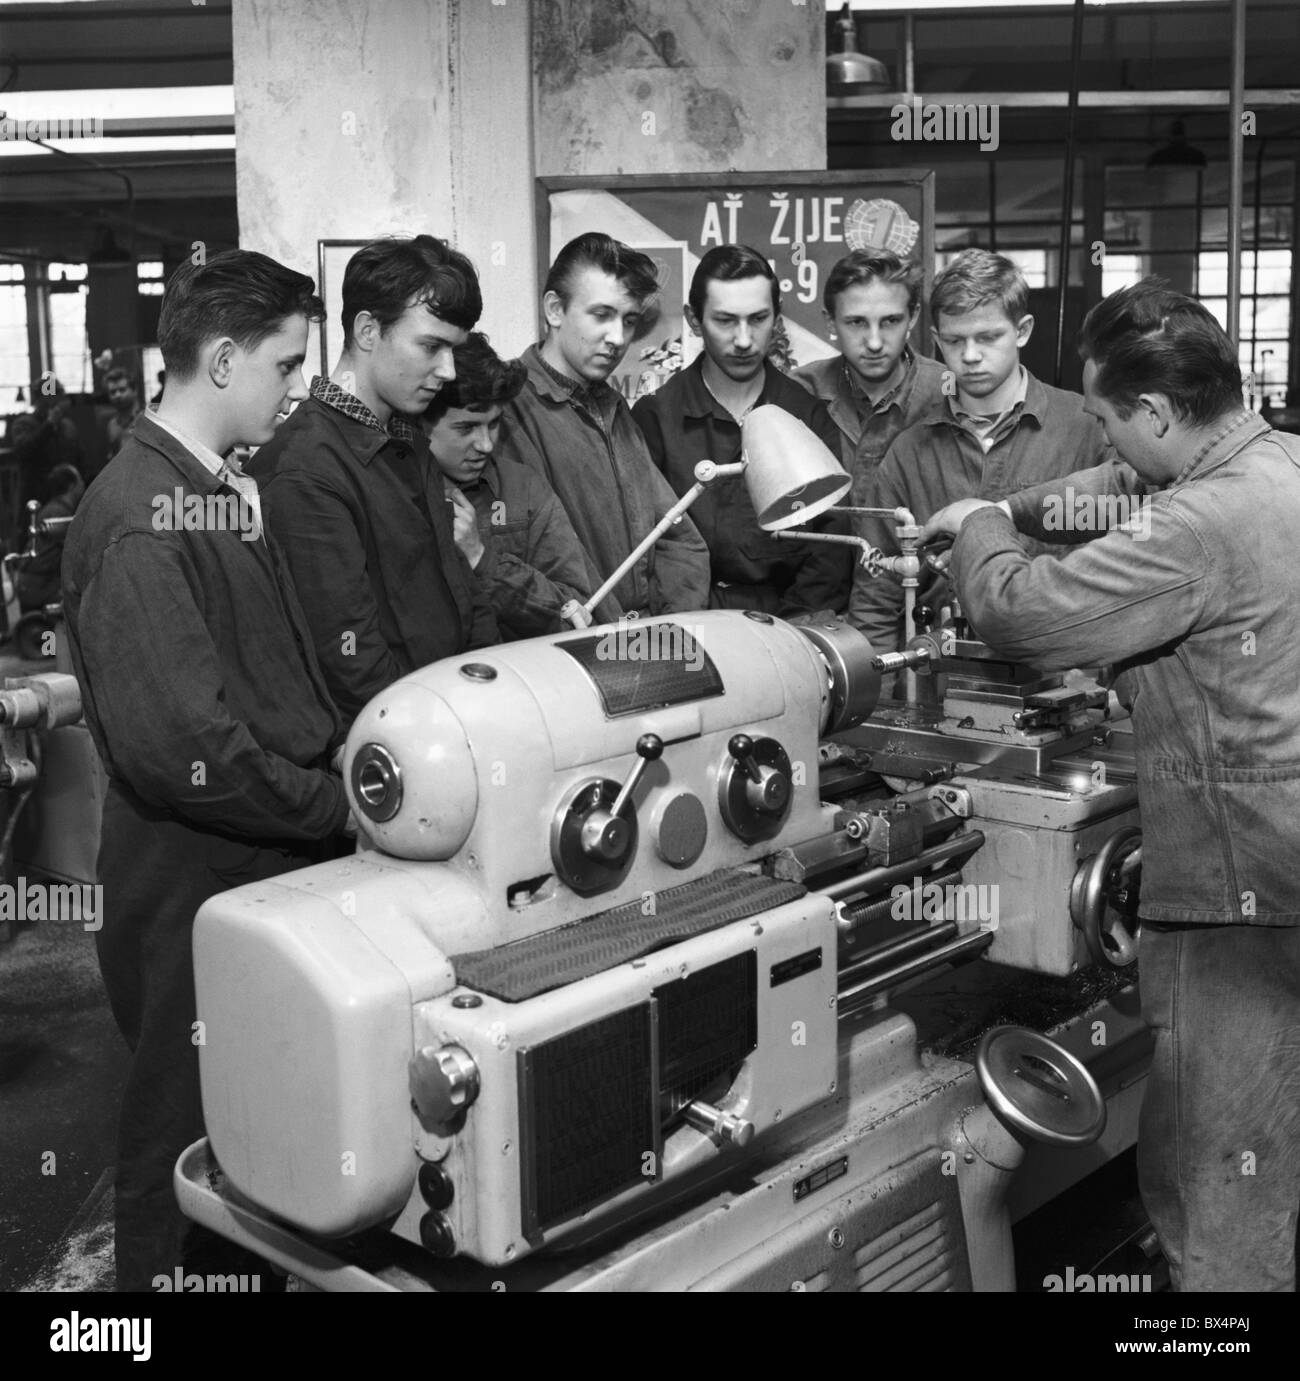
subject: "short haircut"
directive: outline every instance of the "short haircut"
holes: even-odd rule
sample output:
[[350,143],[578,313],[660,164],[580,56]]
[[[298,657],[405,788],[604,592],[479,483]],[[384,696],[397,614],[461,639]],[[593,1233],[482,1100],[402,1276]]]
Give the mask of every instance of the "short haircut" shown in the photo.
[[527,371],[522,361],[503,361],[491,346],[485,333],[472,332],[463,344],[453,349],[456,379],[443,385],[421,415],[428,426],[435,426],[452,408],[482,411],[508,402],[522,391]]
[[781,312],[781,297],[778,279],[768,260],[756,250],[746,245],[728,244],[712,248],[703,256],[693,275],[688,294],[688,302],[697,319],[703,316],[708,284],[712,281],[736,281],[757,277],[765,278],[770,283],[771,301],[774,316]]
[[253,350],[292,316],[303,315],[312,321],[324,320],[324,309],[311,278],[286,267],[260,253],[243,250],[222,251],[200,264],[189,262],[176,269],[166,284],[159,320],[158,341],[168,373],[175,380],[188,380],[198,371],[200,350],[206,341],[228,336],[244,349]]
[[1122,419],[1130,417],[1142,393],[1164,395],[1178,419],[1202,426],[1242,408],[1242,379],[1237,353],[1226,333],[1204,305],[1172,289],[1164,279],[1149,277],[1110,295],[1090,310],[1080,329],[1079,352],[1083,359],[1094,361],[1097,370],[1093,387]]
[[963,251],[935,278],[930,299],[931,320],[937,327],[940,313],[963,315],[991,303],[1000,305],[1011,322],[1018,323],[1028,312],[1028,289],[1022,272],[1014,262],[1004,256],[983,249],[971,248]]
[[924,273],[920,264],[905,260],[886,250],[854,250],[834,264],[825,282],[823,293],[823,308],[830,317],[835,317],[838,296],[851,287],[867,285],[876,282],[901,285],[906,288],[909,315],[915,314],[920,307]]
[[118,382],[125,382],[138,392],[138,387],[131,373],[125,368],[121,366],[113,366],[103,376],[103,385],[105,389]]
[[653,261],[645,254],[605,234],[590,232],[574,238],[560,250],[548,273],[542,293],[555,292],[563,307],[568,307],[576,277],[586,268],[596,268],[619,281],[631,296],[643,303],[659,291],[659,282]]
[[352,346],[355,317],[364,310],[374,317],[384,332],[399,320],[409,306],[421,304],[442,320],[465,331],[474,327],[482,312],[481,291],[476,271],[468,258],[439,238],[424,234],[411,238],[388,238],[371,241],[350,258],[343,275],[341,320],[345,347]]

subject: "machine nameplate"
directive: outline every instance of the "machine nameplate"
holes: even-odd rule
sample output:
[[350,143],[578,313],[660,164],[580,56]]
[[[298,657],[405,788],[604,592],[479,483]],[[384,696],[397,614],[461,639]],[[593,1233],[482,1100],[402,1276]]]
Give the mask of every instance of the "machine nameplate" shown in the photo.
[[793,1186],[793,1196],[795,1203],[800,1201],[848,1173],[848,1156],[843,1156],[796,1181]]
[[770,972],[770,987],[774,988],[822,967],[822,951],[819,947],[791,957],[772,966]]

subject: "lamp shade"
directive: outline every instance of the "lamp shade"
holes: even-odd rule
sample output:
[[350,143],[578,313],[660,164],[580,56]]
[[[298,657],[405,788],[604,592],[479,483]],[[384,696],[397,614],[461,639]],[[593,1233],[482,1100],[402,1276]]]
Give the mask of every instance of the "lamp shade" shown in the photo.
[[746,464],[745,481],[760,527],[769,531],[778,531],[804,524],[835,504],[851,488],[851,480],[833,453],[804,423],[777,405],[768,404],[753,409],[742,423],[742,447]]

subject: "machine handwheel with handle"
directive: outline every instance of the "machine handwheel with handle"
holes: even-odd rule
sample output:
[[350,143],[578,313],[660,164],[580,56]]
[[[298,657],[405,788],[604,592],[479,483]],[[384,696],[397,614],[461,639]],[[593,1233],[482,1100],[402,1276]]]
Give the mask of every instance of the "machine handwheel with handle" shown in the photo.
[[1082,1063],[1055,1041],[1026,1027],[1002,1026],[988,1031],[981,1041],[975,1063],[983,1094],[996,1115],[1016,1136],[1062,1147],[1079,1147],[1091,1144],[1103,1133],[1107,1118],[1106,1104],[1093,1077]]
[[1137,913],[1140,893],[1141,829],[1129,825],[1113,833],[1098,852],[1081,863],[1071,884],[1070,910],[1075,926],[1083,933],[1089,953],[1095,963],[1114,968],[1126,968],[1137,959],[1140,927]]

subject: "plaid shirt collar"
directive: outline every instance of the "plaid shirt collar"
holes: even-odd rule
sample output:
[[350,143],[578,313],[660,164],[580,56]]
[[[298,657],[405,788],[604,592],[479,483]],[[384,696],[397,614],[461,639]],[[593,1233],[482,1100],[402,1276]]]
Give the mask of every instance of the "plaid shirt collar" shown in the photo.
[[535,348],[538,364],[559,395],[581,404],[594,412],[601,413],[618,390],[606,382],[578,380],[569,377],[554,368],[544,357],[539,343]]
[[[1251,441],[1271,430],[1268,423],[1258,415],[1244,409],[1227,417],[1219,428],[1209,436],[1176,477],[1166,487],[1173,488],[1183,484],[1202,468],[1208,470],[1233,454]],[[1244,437],[1235,435],[1244,428],[1246,429]]]
[[397,413],[393,414],[386,428],[373,411],[353,395],[344,390],[328,378],[317,376],[312,381],[309,394],[318,401],[367,427],[385,434],[399,441],[414,445],[416,440],[415,426]]

